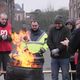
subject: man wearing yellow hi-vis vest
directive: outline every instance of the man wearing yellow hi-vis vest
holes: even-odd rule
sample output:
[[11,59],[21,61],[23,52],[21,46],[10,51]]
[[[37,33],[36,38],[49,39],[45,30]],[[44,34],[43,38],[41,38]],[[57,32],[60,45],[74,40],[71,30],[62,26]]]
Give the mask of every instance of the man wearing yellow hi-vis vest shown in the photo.
[[43,70],[44,58],[43,53],[45,53],[45,52],[48,48],[47,43],[46,45],[47,35],[44,31],[40,30],[39,25],[37,21],[33,21],[31,24],[31,28],[29,32],[28,30],[25,34],[26,34],[26,36],[22,35],[24,36],[23,39],[19,39],[22,38],[22,37],[23,36],[19,35],[23,33],[17,34],[12,35],[13,39],[14,39],[13,43],[16,44],[16,50],[13,50],[10,56],[11,60],[12,60],[10,64],[10,66],[8,66],[7,71],[7,80],[22,80],[20,79],[25,80],[44,80]]
[[[34,79],[39,80],[44,80],[44,76],[42,72],[43,70],[44,59],[43,54],[48,48],[47,43],[46,45],[47,35],[44,31],[41,30],[37,21],[33,21],[31,24],[30,35],[30,36],[31,41],[27,44],[28,46],[28,50],[29,48],[30,52],[34,53],[35,57],[36,55],[35,62],[38,66],[37,67],[38,70],[36,71],[35,69],[35,74],[33,74],[33,80],[36,80]],[[37,79],[35,78],[38,77]]]

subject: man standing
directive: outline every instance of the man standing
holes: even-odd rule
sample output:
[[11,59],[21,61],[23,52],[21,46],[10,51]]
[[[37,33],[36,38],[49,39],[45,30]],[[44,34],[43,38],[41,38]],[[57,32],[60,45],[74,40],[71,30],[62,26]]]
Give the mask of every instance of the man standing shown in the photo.
[[69,38],[70,33],[68,29],[64,26],[63,17],[61,16],[56,16],[54,23],[54,26],[52,28],[51,27],[48,35],[48,39],[47,43],[49,47],[51,54],[51,64],[52,76],[52,80],[58,80],[59,69],[61,66],[62,74],[62,79],[65,80],[69,80],[69,54],[67,52],[67,47],[66,46],[61,44],[61,42],[65,40],[67,38]]
[[[1,62],[3,66],[3,70],[6,71],[6,67],[9,60],[9,53],[10,53],[12,49],[11,44],[11,39],[12,41],[11,36],[11,25],[8,21],[8,18],[6,14],[5,13],[1,13],[0,16],[0,62]],[[1,65],[1,64],[0,63],[0,65]],[[5,76],[4,77],[5,79]]]
[[[35,60],[35,64],[40,65],[34,69],[33,76],[33,80],[40,80],[44,80],[43,72],[43,68],[44,60],[43,54],[48,48],[47,43],[46,45],[47,34],[43,31],[40,29],[40,26],[38,22],[36,21],[32,21],[31,23],[30,36],[31,43],[29,44],[29,48],[31,51],[32,52],[33,52],[36,57]],[[37,70],[36,71],[36,69],[37,69]],[[36,78],[37,78],[38,79],[36,79]]]

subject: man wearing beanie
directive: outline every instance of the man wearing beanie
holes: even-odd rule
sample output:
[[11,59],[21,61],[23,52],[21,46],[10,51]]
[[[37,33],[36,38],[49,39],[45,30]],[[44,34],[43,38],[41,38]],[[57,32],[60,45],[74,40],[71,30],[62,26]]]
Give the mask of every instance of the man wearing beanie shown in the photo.
[[51,55],[50,53],[51,57],[51,64],[52,76],[52,80],[58,80],[59,67],[60,69],[61,67],[62,73],[62,80],[69,80],[69,54],[67,52],[67,47],[66,46],[61,44],[61,42],[65,40],[67,38],[69,38],[70,32],[68,29],[69,28],[66,28],[64,24],[65,24],[64,21],[63,17],[59,15],[55,17],[55,20],[53,24],[53,28],[52,26],[49,31],[47,44],[48,44],[50,51]]

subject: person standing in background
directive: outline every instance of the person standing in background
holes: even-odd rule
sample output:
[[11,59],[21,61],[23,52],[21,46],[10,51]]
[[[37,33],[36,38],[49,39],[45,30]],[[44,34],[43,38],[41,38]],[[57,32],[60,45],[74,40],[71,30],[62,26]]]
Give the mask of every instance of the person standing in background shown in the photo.
[[[10,53],[12,49],[11,40],[12,42],[11,33],[12,35],[11,25],[8,20],[8,17],[6,13],[1,13],[0,16],[0,63],[2,63],[3,69],[3,71],[6,71],[6,68],[9,61],[9,53]],[[6,73],[4,76],[4,80],[6,77]],[[1,66],[0,65],[0,67],[1,67]]]
[[71,40],[65,39],[67,40],[64,40],[62,44],[68,46],[68,52],[71,54],[69,55],[74,55],[76,51],[77,53],[78,51],[78,55],[76,59],[77,59],[76,72],[76,80],[80,80],[80,53],[79,55],[80,51],[80,19],[79,19],[77,20],[76,21],[76,28],[73,32],[73,36],[69,39]]
[[78,59],[76,67],[76,80],[80,80],[80,53],[79,55],[80,51],[80,36],[79,38],[80,34],[80,19],[79,19],[77,20],[76,21],[76,30],[75,28],[74,34],[69,42],[69,44],[68,48],[71,55],[74,55],[76,51],[77,53],[78,51],[78,56],[77,61]]
[[[66,27],[70,30],[71,34],[70,38],[71,36],[72,38],[74,30],[76,26],[75,23],[75,21],[71,19],[68,19],[66,22]],[[76,66],[74,62],[74,56],[73,54],[70,58],[70,62],[71,70],[76,70]],[[72,73],[72,79],[75,80],[76,78],[76,74],[74,73]],[[70,73],[70,77],[71,79],[71,75]],[[69,54],[70,54],[70,53],[69,52]]]

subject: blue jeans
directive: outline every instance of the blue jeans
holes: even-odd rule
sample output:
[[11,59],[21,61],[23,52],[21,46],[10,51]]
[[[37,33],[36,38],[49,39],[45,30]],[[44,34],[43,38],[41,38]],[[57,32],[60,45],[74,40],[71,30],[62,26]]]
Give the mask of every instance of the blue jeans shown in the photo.
[[52,76],[52,80],[58,80],[59,69],[61,66],[62,74],[62,80],[70,80],[69,75],[69,58],[65,59],[51,59],[51,64]]

